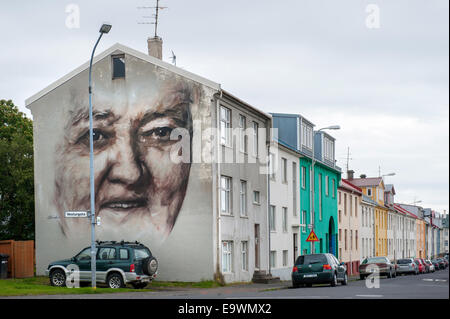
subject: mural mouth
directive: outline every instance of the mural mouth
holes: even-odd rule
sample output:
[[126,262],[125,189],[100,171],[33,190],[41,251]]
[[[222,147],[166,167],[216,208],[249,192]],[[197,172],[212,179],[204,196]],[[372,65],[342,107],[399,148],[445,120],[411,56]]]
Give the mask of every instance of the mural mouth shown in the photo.
[[146,207],[147,205],[147,200],[143,199],[138,199],[124,200],[119,199],[115,200],[112,200],[102,204],[99,209],[108,209],[115,210],[126,211],[138,208]]

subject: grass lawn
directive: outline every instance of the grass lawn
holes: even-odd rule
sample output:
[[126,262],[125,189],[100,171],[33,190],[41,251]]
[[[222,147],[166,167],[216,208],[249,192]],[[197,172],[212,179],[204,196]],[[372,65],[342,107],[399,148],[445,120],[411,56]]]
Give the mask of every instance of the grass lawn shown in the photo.
[[98,286],[96,290],[94,290],[90,287],[71,288],[61,287],[55,287],[51,286],[48,277],[32,277],[34,278],[0,280],[0,296],[10,296],[33,295],[43,295],[66,294],[94,294],[107,293],[130,292],[142,291],[143,290],[130,289],[126,288],[120,289],[103,288]]
[[130,288],[115,289],[107,288],[103,285],[97,285],[97,289],[94,290],[90,287],[70,288],[62,287],[55,287],[51,286],[48,277],[40,276],[42,277],[37,277],[21,279],[12,279],[0,280],[0,296],[12,296],[35,295],[75,294],[94,294],[109,293],[132,292],[152,291],[152,288],[162,288],[166,287],[177,288],[213,288],[220,287],[220,285],[213,281],[189,282],[169,282],[155,281],[151,283],[144,289],[134,289],[130,286],[126,286]]

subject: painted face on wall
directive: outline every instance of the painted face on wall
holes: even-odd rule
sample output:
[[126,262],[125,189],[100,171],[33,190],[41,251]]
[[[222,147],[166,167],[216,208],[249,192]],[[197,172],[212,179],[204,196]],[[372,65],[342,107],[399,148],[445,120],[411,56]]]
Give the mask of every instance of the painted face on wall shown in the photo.
[[[187,142],[177,135],[175,139],[172,133],[177,129],[183,129],[189,133],[188,145],[191,146],[192,128],[191,106],[196,95],[191,86],[173,81],[166,81],[166,84],[161,84],[154,94],[147,94],[145,98],[126,98],[104,94],[96,97],[93,110],[95,201],[96,216],[100,216],[102,223],[100,230],[114,229],[127,240],[134,235],[150,232],[162,239],[169,235],[176,221],[186,193],[190,169],[190,162],[175,162],[171,157],[172,150],[177,150],[179,156],[184,151],[177,144]],[[88,109],[84,107],[72,112],[66,128],[64,141],[57,150],[56,185],[55,199],[61,215],[70,210],[90,210],[89,157],[89,118]],[[84,229],[87,222],[61,217],[61,225],[66,236],[78,230],[82,223]]]

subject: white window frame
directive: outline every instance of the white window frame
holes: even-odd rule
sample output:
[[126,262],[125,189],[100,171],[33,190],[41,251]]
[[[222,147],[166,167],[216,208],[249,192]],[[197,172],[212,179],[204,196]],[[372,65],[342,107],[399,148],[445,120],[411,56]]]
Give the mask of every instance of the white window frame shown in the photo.
[[247,203],[247,183],[245,180],[241,180],[240,183],[240,216],[242,217],[246,217],[248,216]]
[[221,178],[221,196],[220,200],[221,210],[221,214],[226,215],[232,215],[232,178],[227,176],[222,175]]
[[221,106],[220,109],[220,132],[221,144],[227,146],[231,147],[232,134],[231,125],[231,111],[228,107]]
[[302,174],[301,173],[302,185],[302,189],[306,189],[306,168],[305,166],[301,166],[301,170]]
[[248,271],[248,241],[242,241],[241,244],[241,250],[242,266],[242,270],[244,271]]
[[283,250],[283,258],[282,263],[283,267],[289,266],[288,265],[288,250]]
[[288,230],[288,208],[286,207],[282,207],[282,218],[283,232],[285,232],[285,234]]
[[269,255],[270,262],[269,260],[271,268],[276,268],[276,260],[277,255],[276,251],[270,251],[270,257]]
[[240,114],[239,117],[239,129],[240,127],[239,133],[240,147],[240,151],[244,153],[247,153],[247,147],[246,130],[246,118],[244,115]]
[[282,183],[287,183],[287,166],[288,162],[287,159],[282,157],[281,160],[281,167],[282,179]]
[[259,126],[260,125],[256,122],[254,120],[252,124],[253,128],[253,155],[256,157],[258,157],[259,153],[258,152],[259,132],[258,133]]
[[222,241],[222,272],[225,273],[232,273],[233,271],[233,242],[231,241]]
[[300,225],[302,229],[302,233],[306,233],[306,229],[307,223],[306,225],[307,219],[307,211],[305,210],[304,209],[301,213],[301,225]]
[[270,205],[269,208],[269,228],[271,232],[275,232],[276,230],[276,208],[274,205]]
[[[253,203],[259,205],[260,205],[260,192],[255,190],[253,192]],[[256,195],[258,195],[257,197],[256,199]]]

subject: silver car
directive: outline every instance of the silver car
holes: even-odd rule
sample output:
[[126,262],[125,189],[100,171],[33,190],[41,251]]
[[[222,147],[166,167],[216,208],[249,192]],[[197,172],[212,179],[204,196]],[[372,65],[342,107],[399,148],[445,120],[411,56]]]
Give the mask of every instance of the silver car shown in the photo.
[[429,271],[431,272],[435,272],[435,268],[433,263],[429,260],[425,260],[425,261],[429,266]]
[[417,275],[419,272],[418,266],[415,263],[413,258],[404,258],[406,259],[401,259],[397,260],[397,274],[413,274]]

